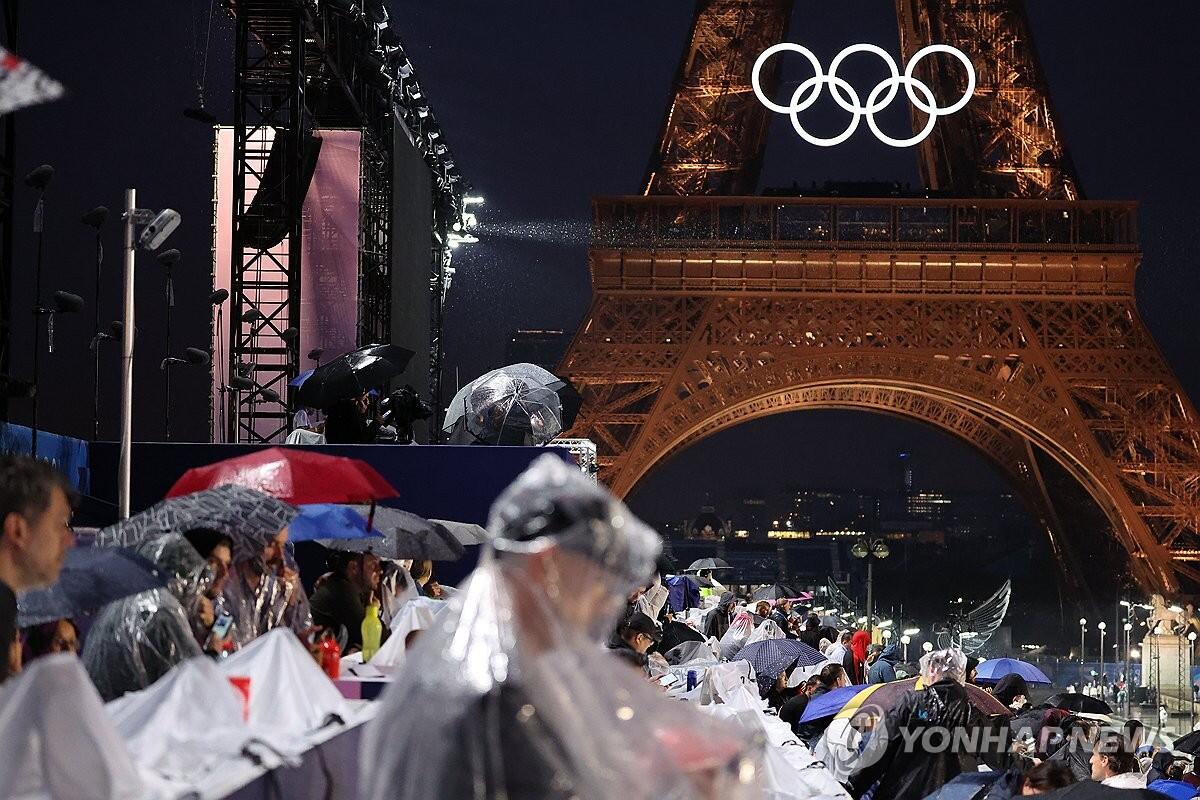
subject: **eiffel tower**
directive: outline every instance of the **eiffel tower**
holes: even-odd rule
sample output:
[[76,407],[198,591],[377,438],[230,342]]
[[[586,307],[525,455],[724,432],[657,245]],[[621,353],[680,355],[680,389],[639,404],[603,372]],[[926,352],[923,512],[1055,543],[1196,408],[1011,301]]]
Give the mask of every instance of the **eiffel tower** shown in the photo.
[[[901,52],[906,59],[930,43],[948,44],[968,55],[978,75],[973,97],[962,111],[939,118],[932,134],[915,149],[930,198],[760,197],[756,190],[770,113],[754,96],[749,76],[760,52],[785,39],[792,0],[701,0],[641,196],[596,198],[590,264],[594,300],[560,367],[585,397],[572,435],[597,442],[601,478],[623,496],[661,460],[720,430],[766,415],[805,409],[861,409],[923,421],[959,436],[1004,470],[1046,528],[1061,563],[1069,558],[1035,455],[1040,450],[1078,480],[1105,513],[1140,585],[1174,596],[1200,588],[1200,437],[1194,408],[1138,315],[1133,283],[1140,258],[1135,204],[1084,200],[1059,129],[1021,0],[897,0]],[[940,98],[958,98],[966,89],[965,71],[951,59],[925,58],[915,74]],[[766,72],[763,87],[777,88],[779,75]]]

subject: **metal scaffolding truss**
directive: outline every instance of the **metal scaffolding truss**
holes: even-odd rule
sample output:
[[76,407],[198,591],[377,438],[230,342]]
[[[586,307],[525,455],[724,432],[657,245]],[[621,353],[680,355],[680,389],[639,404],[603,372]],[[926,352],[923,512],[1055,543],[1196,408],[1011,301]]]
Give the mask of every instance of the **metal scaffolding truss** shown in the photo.
[[302,7],[291,0],[250,0],[236,4],[234,112],[233,201],[229,375],[241,375],[254,383],[253,389],[232,392],[231,441],[272,442],[288,430],[287,385],[300,363],[296,349],[300,302],[300,250],[301,212],[306,187],[303,178],[305,63],[308,40]]
[[364,130],[361,145],[359,256],[359,287],[360,307],[358,340],[362,343],[389,341],[391,329],[391,254],[392,164],[390,139],[382,142],[372,130]]
[[[309,0],[225,0],[224,5],[235,20],[234,214],[229,335],[229,375],[250,379],[253,387],[233,392],[227,435],[229,441],[264,442],[277,440],[288,430],[288,383],[300,368],[301,225],[304,197],[316,154],[310,133],[323,127],[361,130],[358,343],[389,340],[391,327],[391,239],[393,130],[402,124],[433,173],[436,190],[435,272],[435,318],[440,319],[440,308],[448,276],[448,230],[461,219],[464,185],[441,131],[382,5],[366,11],[358,5],[318,4]],[[440,354],[440,331],[433,331],[431,353]]]

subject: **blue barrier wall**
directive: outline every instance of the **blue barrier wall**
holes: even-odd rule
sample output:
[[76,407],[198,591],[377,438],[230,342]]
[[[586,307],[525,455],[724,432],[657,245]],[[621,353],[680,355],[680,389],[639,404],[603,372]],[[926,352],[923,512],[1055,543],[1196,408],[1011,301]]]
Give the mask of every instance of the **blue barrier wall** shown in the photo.
[[[50,433],[38,431],[38,457],[50,461],[68,480],[78,493],[85,495],[90,493],[89,444],[82,440]],[[7,454],[18,454],[29,455],[32,451],[32,429],[22,425],[0,422],[0,452]]]

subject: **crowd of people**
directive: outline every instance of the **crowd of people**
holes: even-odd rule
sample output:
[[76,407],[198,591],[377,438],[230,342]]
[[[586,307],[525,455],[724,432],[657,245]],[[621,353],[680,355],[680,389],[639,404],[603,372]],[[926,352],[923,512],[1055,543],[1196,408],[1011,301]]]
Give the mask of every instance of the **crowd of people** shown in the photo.
[[[368,553],[330,551],[326,571],[305,588],[284,528],[252,537],[201,527],[150,537],[137,548],[163,575],[166,585],[106,604],[81,631],[73,619],[56,619],[18,630],[16,594],[53,584],[72,541],[70,488],[48,464],[23,457],[0,456],[0,637],[11,644],[4,676],[49,653],[79,652],[99,693],[106,701],[146,687],[189,658],[221,658],[277,627],[294,630],[319,659],[322,644],[334,640],[344,653],[373,647],[365,620],[379,621],[385,640],[391,623],[426,598],[456,597],[435,625],[397,628],[409,660],[379,702],[383,709],[362,740],[362,798],[378,799],[422,796],[540,798],[635,796],[761,797],[756,767],[763,743],[713,719],[711,675],[742,660],[747,646],[779,640],[793,655],[737,667],[756,693],[754,711],[779,721],[833,779],[841,797],[918,800],[964,773],[992,771],[988,800],[1041,794],[1087,780],[1117,789],[1148,788],[1174,798],[1195,798],[1200,781],[1191,755],[1149,747],[1140,727],[1033,702],[1026,680],[1012,673],[983,688],[974,684],[977,661],[955,648],[927,652],[916,666],[905,663],[897,647],[872,642],[867,630],[834,628],[791,599],[751,602],[728,591],[693,608],[672,608],[657,537],[610,494],[556,457],[544,456],[495,502],[488,528],[495,537],[463,590],[438,585],[429,562],[396,562]],[[849,701],[877,689],[858,706]]]
[[445,598],[450,590],[432,579],[432,562],[382,559],[370,553],[327,552],[327,572],[316,577],[307,595],[285,528],[258,536],[234,536],[209,528],[192,528],[147,539],[135,549],[164,575],[166,585],[109,603],[90,618],[83,637],[75,619],[61,618],[18,629],[17,594],[53,584],[75,538],[71,528],[72,491],[63,477],[46,462],[18,456],[0,456],[0,511],[4,520],[0,543],[0,638],[9,644],[2,675],[18,674],[25,664],[48,654],[77,651],[102,697],[107,701],[148,686],[184,660],[204,654],[224,658],[272,629],[286,627],[295,631],[316,656],[324,639],[334,639],[341,654],[352,654],[362,649],[362,632],[369,608],[378,617],[384,641],[400,606],[413,597]]

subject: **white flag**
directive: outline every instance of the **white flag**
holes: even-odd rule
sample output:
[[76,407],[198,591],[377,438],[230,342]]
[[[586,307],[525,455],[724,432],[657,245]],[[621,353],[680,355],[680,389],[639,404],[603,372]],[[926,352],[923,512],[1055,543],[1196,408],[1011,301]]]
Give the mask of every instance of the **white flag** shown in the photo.
[[56,100],[64,94],[64,87],[60,83],[20,57],[0,47],[0,115],[23,107]]

